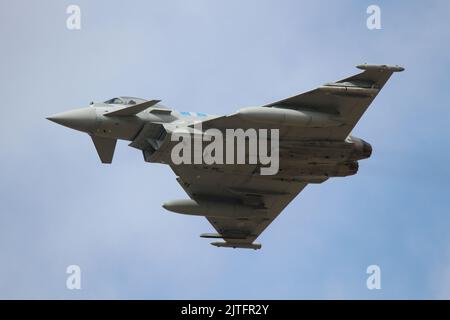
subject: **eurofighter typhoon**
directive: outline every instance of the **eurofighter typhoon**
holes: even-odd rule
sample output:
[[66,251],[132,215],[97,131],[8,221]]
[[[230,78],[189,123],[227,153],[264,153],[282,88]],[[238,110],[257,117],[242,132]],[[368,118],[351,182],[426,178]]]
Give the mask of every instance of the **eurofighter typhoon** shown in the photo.
[[371,157],[372,145],[349,134],[393,73],[403,71],[402,66],[366,65],[357,66],[362,72],[347,78],[320,86],[313,90],[263,106],[247,107],[227,116],[212,116],[201,113],[179,112],[163,106],[159,100],[147,100],[130,97],[118,97],[83,108],[56,114],[47,118],[54,122],[90,135],[102,163],[111,163],[117,139],[130,141],[129,146],[141,150],[145,162],[168,164],[177,176],[177,180],[188,195],[189,199],[168,201],[163,204],[164,209],[181,214],[204,216],[213,226],[218,233],[203,233],[201,238],[222,239],[211,244],[218,247],[261,249],[261,244],[253,242],[296,196],[310,183],[319,184],[333,177],[343,177],[357,174],[359,160]]

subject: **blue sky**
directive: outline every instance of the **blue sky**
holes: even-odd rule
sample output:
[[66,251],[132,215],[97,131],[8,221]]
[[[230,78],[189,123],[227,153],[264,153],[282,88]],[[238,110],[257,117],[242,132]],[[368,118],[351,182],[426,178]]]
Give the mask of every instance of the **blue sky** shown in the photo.
[[[360,299],[427,298],[450,299],[450,213],[449,209],[450,113],[450,3],[446,1],[146,1],[5,1],[0,1],[0,22],[0,86],[3,100],[0,121],[0,298],[55,298],[246,299],[353,298]],[[88,136],[48,122],[45,116],[124,94],[158,100],[175,109],[220,114],[230,113],[241,107],[265,104],[356,73],[355,65],[364,63],[401,64],[407,71],[394,75],[352,133],[372,143],[374,155],[361,163],[358,175],[307,187],[259,238],[264,248],[258,251],[217,249],[197,235],[213,230],[204,218],[171,214],[160,207],[163,201],[186,197],[167,166],[144,163],[139,152],[119,142],[112,166],[101,165]],[[82,290],[72,291],[65,289],[67,265],[78,264],[82,270]],[[66,28],[66,7],[72,3],[81,6],[82,30],[70,31]],[[382,30],[366,29],[366,8],[372,3],[381,7]],[[382,290],[366,289],[366,267],[373,264],[381,266]]]

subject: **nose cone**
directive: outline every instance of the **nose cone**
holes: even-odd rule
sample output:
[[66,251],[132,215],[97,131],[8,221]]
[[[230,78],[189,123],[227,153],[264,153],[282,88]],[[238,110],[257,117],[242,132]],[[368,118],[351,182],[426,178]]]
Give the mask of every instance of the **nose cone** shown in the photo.
[[95,125],[96,115],[94,108],[90,107],[79,109],[64,112],[60,113],[47,117],[47,119],[58,124],[77,130],[81,131],[88,132],[92,131]]

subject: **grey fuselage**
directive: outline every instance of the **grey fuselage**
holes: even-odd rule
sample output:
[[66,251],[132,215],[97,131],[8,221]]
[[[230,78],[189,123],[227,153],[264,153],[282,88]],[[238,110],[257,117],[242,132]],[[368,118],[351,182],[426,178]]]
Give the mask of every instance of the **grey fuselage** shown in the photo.
[[[134,105],[123,104],[93,103],[91,106],[54,115],[47,119],[70,128],[88,133],[93,139],[102,162],[111,163],[116,139],[132,141],[131,146],[143,151],[145,161],[173,165],[170,155],[170,150],[174,144],[169,138],[170,134],[174,129],[191,127],[195,123],[200,123],[219,117],[195,112],[180,112],[169,109],[157,103],[146,109],[135,114],[114,116],[110,114],[116,111],[134,107]],[[358,171],[358,165],[357,160],[368,158],[372,151],[371,145],[358,138],[349,136],[345,141],[304,141],[300,139],[280,139],[280,161],[285,175],[300,175],[311,183],[321,183],[329,177],[353,175]],[[249,118],[248,107],[241,110],[244,120]],[[111,153],[109,160],[103,160],[101,150]],[[133,98],[140,103],[149,103],[142,99]],[[114,141],[112,148],[108,146],[109,141]],[[125,98],[121,99],[126,102]]]
[[[176,126],[186,126],[197,121],[202,121],[218,117],[215,116],[192,112],[179,112],[175,110],[170,110],[171,112],[167,114],[152,113],[151,110],[146,110],[134,115],[123,117],[105,116],[106,113],[121,109],[124,106],[119,106],[102,103],[95,103],[88,107],[73,110],[53,115],[47,118],[52,121],[73,129],[88,133],[88,134],[106,138],[132,141],[143,127],[147,123],[170,123]],[[156,105],[161,109],[166,107]]]

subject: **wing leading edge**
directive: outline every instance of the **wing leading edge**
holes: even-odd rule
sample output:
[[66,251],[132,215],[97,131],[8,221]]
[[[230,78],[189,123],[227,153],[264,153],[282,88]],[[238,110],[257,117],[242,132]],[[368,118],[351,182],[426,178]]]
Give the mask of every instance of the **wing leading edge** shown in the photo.
[[238,167],[224,165],[220,168],[216,167],[207,169],[201,166],[191,165],[172,166],[173,171],[177,174],[179,183],[190,197],[200,203],[207,201],[213,201],[218,204],[224,203],[229,204],[235,204],[241,208],[245,208],[256,213],[252,215],[235,215],[230,211],[229,217],[219,216],[205,216],[216,230],[217,234],[201,234],[203,238],[222,239],[226,242],[213,242],[212,245],[220,247],[259,249],[261,245],[253,242],[278,215],[297,195],[308,183],[278,175],[272,176],[262,176],[255,172],[254,167],[249,165],[242,165]]
[[365,111],[379,93],[394,72],[400,72],[404,70],[402,67],[381,65],[359,65],[358,68],[365,71],[344,79],[322,85],[315,89],[286,99],[263,105],[262,108],[271,108],[310,111],[332,116],[341,124],[337,126],[317,127],[303,127],[262,123],[245,120],[239,112],[229,115],[207,120],[202,123],[204,128],[242,128],[242,129],[263,127],[269,129],[277,127],[280,131],[280,139],[329,140],[339,141],[347,138]]

